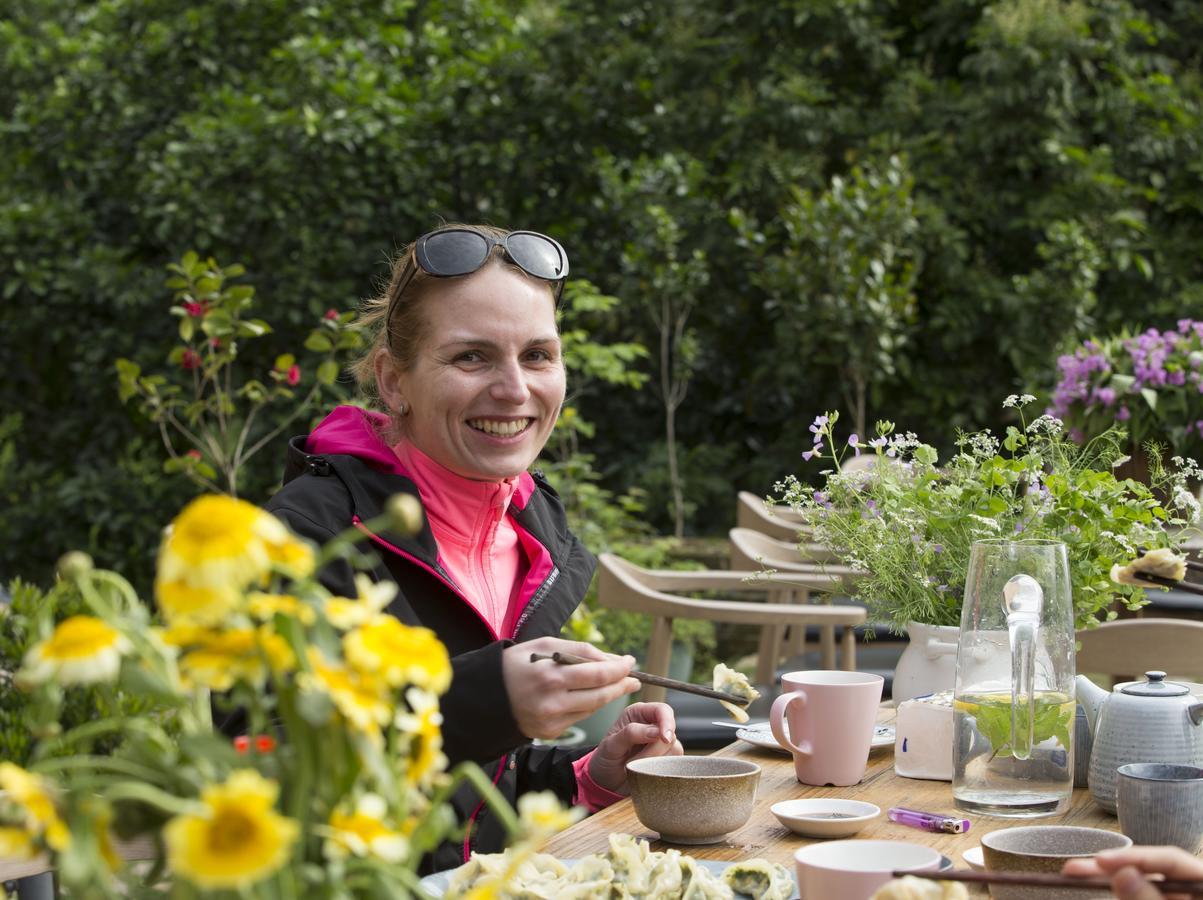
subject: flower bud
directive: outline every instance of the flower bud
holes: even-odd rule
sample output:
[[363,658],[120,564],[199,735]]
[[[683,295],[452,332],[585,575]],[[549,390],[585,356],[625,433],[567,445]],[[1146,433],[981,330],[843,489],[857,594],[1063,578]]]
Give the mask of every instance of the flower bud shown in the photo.
[[57,572],[60,579],[72,581],[83,577],[90,573],[94,567],[93,559],[86,553],[79,551],[71,551],[61,556],[57,564]]
[[421,530],[424,520],[424,513],[420,503],[414,496],[402,493],[394,495],[386,502],[385,510],[390,520],[391,527],[402,535],[411,536],[418,534]]

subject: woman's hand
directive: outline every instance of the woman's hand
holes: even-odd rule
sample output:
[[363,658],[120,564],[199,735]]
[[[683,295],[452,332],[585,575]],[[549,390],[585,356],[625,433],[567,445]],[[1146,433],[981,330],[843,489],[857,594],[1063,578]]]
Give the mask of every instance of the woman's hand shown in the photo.
[[1166,898],[1187,898],[1186,894],[1164,894],[1150,881],[1143,877],[1142,873],[1161,873],[1166,879],[1181,880],[1203,880],[1203,860],[1177,847],[1150,847],[1132,847],[1101,852],[1091,859],[1072,860],[1063,865],[1062,874],[1077,876],[1110,876],[1113,893],[1121,900],[1162,900]]
[[[635,665],[634,657],[606,654],[589,644],[548,637],[544,637],[510,646],[503,651],[502,660],[503,677],[511,707],[519,729],[526,737],[549,740],[559,736],[572,724],[586,717],[610,701],[638,690],[642,687],[636,679],[627,677]],[[597,661],[567,666],[546,659],[531,663],[531,653],[551,654],[555,651]]]
[[616,793],[628,794],[626,763],[634,759],[666,755],[683,755],[683,748],[675,736],[675,718],[672,708],[664,703],[636,703],[627,707],[594,751],[589,764],[589,775],[598,785]]

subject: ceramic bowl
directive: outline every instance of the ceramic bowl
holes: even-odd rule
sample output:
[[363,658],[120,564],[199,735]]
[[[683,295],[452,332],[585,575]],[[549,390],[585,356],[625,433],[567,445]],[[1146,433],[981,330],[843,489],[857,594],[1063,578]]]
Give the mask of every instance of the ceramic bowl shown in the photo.
[[798,834],[810,837],[827,838],[848,837],[857,833],[881,814],[880,807],[870,803],[846,799],[807,798],[781,801],[771,807],[772,814],[786,827]]
[[704,844],[717,842],[746,823],[751,814],[761,770],[760,765],[744,760],[721,757],[686,756],[662,756],[635,760],[627,764],[628,783],[636,814],[641,823],[655,832],[666,842],[682,844]]
[[897,841],[875,840],[844,840],[812,844],[797,850],[794,855],[800,896],[808,900],[867,900],[883,885],[892,880],[892,871],[914,872],[939,869],[942,856],[935,850],[921,845]]
[[[990,871],[1008,871],[1046,873],[1059,873],[1065,861],[1072,858],[1092,856],[1100,851],[1130,846],[1132,841],[1121,833],[1092,828],[1067,826],[1025,826],[1001,829],[987,833],[981,839],[986,869]],[[1091,898],[1110,898],[1112,893],[1105,890],[1098,893],[1078,888],[1056,889],[1014,886],[991,885],[991,895],[997,900],[1087,900]]]

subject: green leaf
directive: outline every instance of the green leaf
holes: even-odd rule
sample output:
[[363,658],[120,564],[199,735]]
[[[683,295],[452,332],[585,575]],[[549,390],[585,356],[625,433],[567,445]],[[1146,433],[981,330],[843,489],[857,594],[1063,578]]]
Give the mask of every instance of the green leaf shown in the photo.
[[335,346],[329,335],[317,330],[313,330],[304,342],[304,347],[310,351],[322,353],[330,351]]
[[186,343],[190,343],[194,337],[195,331],[195,319],[190,316],[186,316],[180,320],[178,331],[180,339]]
[[295,356],[291,354],[281,354],[276,359],[274,363],[274,369],[281,372],[285,371],[291,367],[295,362]]
[[332,385],[337,380],[339,372],[339,364],[334,360],[327,360],[318,366],[316,373],[316,377],[319,383],[326,385]]
[[1142,388],[1140,392],[1151,411],[1156,412],[1158,399],[1158,395],[1156,391],[1150,388]]

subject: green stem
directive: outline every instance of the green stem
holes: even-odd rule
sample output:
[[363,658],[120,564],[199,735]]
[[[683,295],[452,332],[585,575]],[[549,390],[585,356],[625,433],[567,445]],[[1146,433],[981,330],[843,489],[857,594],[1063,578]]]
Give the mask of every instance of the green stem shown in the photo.
[[128,730],[141,732],[161,746],[171,747],[171,740],[163,729],[145,719],[136,717],[126,718],[109,717],[75,727],[59,736],[40,743],[35,753],[35,760],[51,756],[56,752],[70,745],[81,741],[93,739],[108,733]]
[[127,775],[145,782],[163,783],[165,779],[164,774],[154,769],[117,757],[110,757],[91,755],[52,758],[40,761],[32,767],[33,771],[44,773],[59,771],[69,771],[81,769],[98,769]]
[[171,815],[194,814],[203,808],[196,801],[181,798],[148,784],[135,782],[127,782],[113,785],[103,792],[107,800],[127,800],[141,802],[158,809]]

